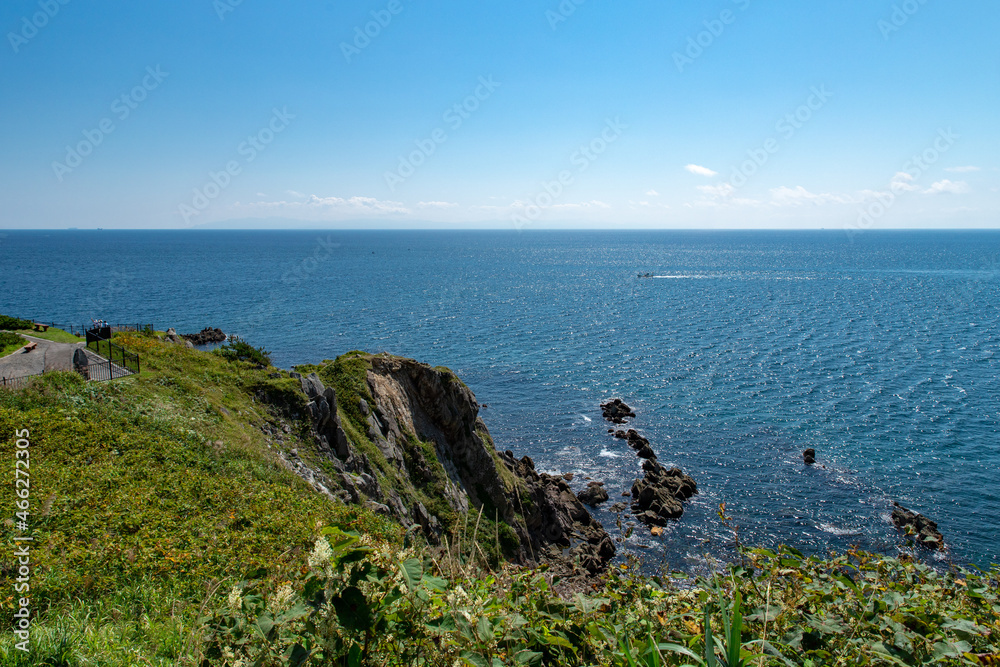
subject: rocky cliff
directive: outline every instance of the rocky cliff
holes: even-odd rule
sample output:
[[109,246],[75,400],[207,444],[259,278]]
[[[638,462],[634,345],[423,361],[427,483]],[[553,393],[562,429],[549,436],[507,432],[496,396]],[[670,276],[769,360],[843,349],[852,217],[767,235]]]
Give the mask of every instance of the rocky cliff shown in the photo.
[[354,352],[320,365],[298,367],[293,375],[306,398],[307,420],[317,446],[313,456],[296,455],[286,458],[288,465],[321,491],[349,503],[364,503],[409,525],[417,525],[432,543],[472,523],[482,526],[482,535],[493,536],[493,546],[507,558],[526,565],[548,562],[561,574],[601,572],[615,552],[612,540],[561,478],[537,473],[529,457],[518,458],[511,452],[497,453],[473,392],[450,371],[397,357]]

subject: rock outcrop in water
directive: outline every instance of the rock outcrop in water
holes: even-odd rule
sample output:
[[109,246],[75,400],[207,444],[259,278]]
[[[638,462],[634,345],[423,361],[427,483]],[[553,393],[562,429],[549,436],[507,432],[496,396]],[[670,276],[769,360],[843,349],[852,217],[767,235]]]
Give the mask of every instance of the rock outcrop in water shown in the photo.
[[225,342],[227,338],[226,334],[219,329],[208,327],[198,333],[192,334],[182,334],[181,336],[196,346],[216,343]]
[[478,415],[479,407],[473,392],[450,371],[394,356],[352,353],[319,366],[304,367],[293,375],[305,397],[305,411],[316,438],[316,455],[333,471],[323,472],[323,465],[308,466],[304,461],[286,459],[286,464],[316,487],[351,503],[363,503],[408,525],[418,524],[432,543],[442,534],[465,524],[465,515],[495,524],[484,535],[496,534],[499,547],[509,559],[525,564],[550,563],[550,571],[566,576],[599,574],[616,552],[612,540],[561,478],[538,473],[528,457],[517,459],[512,452],[497,453],[485,424]]
[[632,510],[640,521],[649,526],[664,526],[669,519],[679,518],[684,513],[683,502],[697,493],[697,486],[694,480],[677,468],[668,469],[654,460],[647,460],[643,462],[644,477],[634,483],[631,491],[632,499]]
[[811,465],[815,463],[815,449],[810,448],[803,451],[803,460],[806,465]]
[[643,462],[644,478],[635,481],[631,489],[632,503],[632,511],[641,522],[649,526],[664,526],[669,519],[679,518],[683,513],[683,502],[697,493],[697,486],[694,480],[677,468],[667,469],[657,461],[657,457],[648,440],[635,429],[619,430],[614,433],[615,438],[625,440]]
[[891,517],[895,526],[909,535],[914,536],[917,543],[926,548],[934,550],[944,550],[944,539],[942,534],[938,531],[937,524],[923,515],[909,510],[895,502]]
[[616,424],[623,424],[627,422],[627,419],[636,416],[633,410],[619,398],[615,398],[608,402],[600,405],[604,419]]
[[630,429],[626,432],[620,430],[615,433],[615,437],[621,439],[625,439],[630,446],[636,451],[638,457],[645,459],[656,459],[655,453],[647,439],[639,434],[635,429]]
[[594,507],[608,500],[610,496],[604,487],[604,482],[591,481],[586,488],[580,491],[577,496],[581,502]]

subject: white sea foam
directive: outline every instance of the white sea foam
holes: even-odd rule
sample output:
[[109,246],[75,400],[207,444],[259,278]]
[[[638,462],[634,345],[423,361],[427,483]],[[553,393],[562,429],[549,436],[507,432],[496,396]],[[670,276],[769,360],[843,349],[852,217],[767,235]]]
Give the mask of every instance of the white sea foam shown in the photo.
[[611,451],[603,448],[599,455],[600,457],[611,458],[620,458],[622,455]]
[[823,531],[838,536],[843,536],[858,535],[862,533],[861,529],[853,528],[844,528],[825,523],[821,523],[816,526]]

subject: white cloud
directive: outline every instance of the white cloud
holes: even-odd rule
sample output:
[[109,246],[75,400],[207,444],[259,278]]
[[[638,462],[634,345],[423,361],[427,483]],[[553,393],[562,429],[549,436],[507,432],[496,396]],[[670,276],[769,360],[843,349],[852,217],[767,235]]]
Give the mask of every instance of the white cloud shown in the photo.
[[348,198],[332,197],[319,197],[315,195],[302,195],[303,201],[282,201],[260,202],[248,204],[251,209],[270,214],[285,214],[328,217],[334,218],[341,215],[356,216],[373,216],[407,214],[412,211],[400,202],[357,196]]
[[728,183],[724,183],[714,186],[697,186],[698,190],[707,195],[714,197],[728,197],[732,195],[735,190],[734,186]]
[[304,194],[297,191],[291,190],[286,190],[284,194],[297,199],[306,199],[307,195]]
[[659,197],[660,195],[656,190],[652,189],[644,193],[647,195],[645,196],[655,197]]
[[611,209],[610,205],[604,202],[597,200],[593,200],[586,202],[576,203],[555,204],[548,208],[559,210],[581,210],[598,208],[603,209]]
[[772,197],[772,203],[777,206],[798,206],[804,204],[822,205],[834,203],[850,203],[854,201],[850,196],[827,193],[813,193],[800,186],[793,188],[781,186],[770,190]]
[[933,183],[928,189],[923,191],[926,194],[964,194],[972,191],[967,183],[962,181],[955,182],[945,179],[941,181]]
[[419,202],[416,207],[423,208],[454,208],[460,206],[456,203],[451,202],[433,201],[427,202]]
[[980,167],[974,166],[960,166],[956,167],[945,168],[945,171],[953,173],[969,173],[981,171]]
[[702,176],[711,177],[717,176],[719,173],[703,166],[693,164],[689,164],[684,167],[690,173]]
[[906,172],[897,172],[890,182],[890,188],[892,192],[909,192],[919,190],[919,186],[913,184],[914,178],[912,175]]

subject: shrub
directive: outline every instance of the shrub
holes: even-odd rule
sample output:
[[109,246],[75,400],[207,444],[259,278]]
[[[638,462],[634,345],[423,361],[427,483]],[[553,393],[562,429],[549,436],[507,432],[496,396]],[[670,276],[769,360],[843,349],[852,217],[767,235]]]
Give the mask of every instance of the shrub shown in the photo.
[[29,329],[33,328],[33,322],[0,314],[0,329],[14,330]]
[[0,332],[0,349],[3,349],[8,346],[20,346],[24,344],[24,340],[17,334],[5,332]]
[[261,367],[266,367],[271,365],[270,353],[262,347],[256,348],[237,336],[231,336],[227,342],[214,352],[218,354],[229,361],[245,361],[253,363]]

